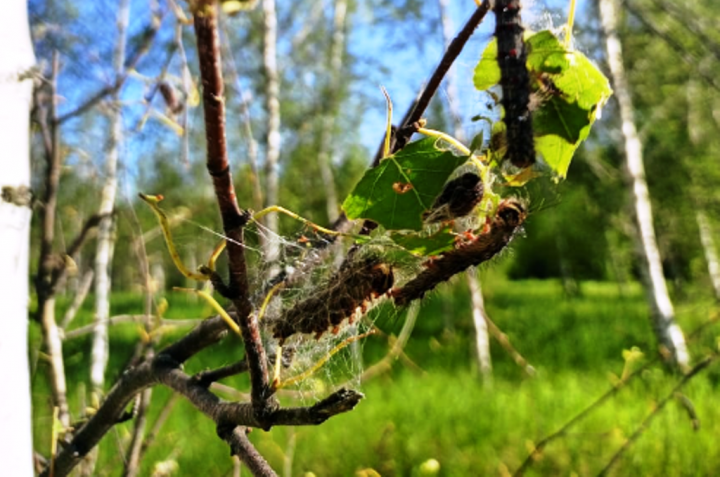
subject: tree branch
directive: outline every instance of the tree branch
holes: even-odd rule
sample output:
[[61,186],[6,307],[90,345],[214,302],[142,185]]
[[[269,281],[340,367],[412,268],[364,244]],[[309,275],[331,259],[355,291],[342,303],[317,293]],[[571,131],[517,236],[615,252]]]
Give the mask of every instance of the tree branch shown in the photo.
[[392,150],[395,152],[403,148],[407,143],[413,134],[405,128],[421,119],[444,78],[452,65],[459,55],[476,28],[482,21],[489,10],[490,6],[489,0],[484,0],[478,7],[462,29],[449,45],[443,57],[414,106],[413,110],[403,121],[398,129],[398,133]]
[[70,119],[83,114],[93,107],[107,96],[112,94],[120,90],[129,76],[129,71],[134,69],[137,64],[140,60],[147,52],[161,25],[164,13],[153,15],[153,17],[150,24],[140,34],[139,46],[136,49],[125,61],[124,66],[124,73],[116,77],[113,83],[102,88],[75,109],[57,118],[53,123],[58,126]]
[[[661,357],[657,355],[654,359],[650,360],[623,379],[614,384],[610,389],[564,424],[561,428],[540,440],[513,475],[515,477],[520,477],[528,469],[549,443],[562,436],[574,425],[578,422],[582,420],[611,397],[624,388],[626,384],[638,376],[642,375],[646,370],[660,361]],[[716,314],[710,319],[700,325],[687,336],[687,342],[689,343],[699,336],[709,327],[720,321],[720,314]]]
[[213,182],[215,193],[222,219],[224,231],[227,237],[227,248],[229,272],[229,291],[238,315],[238,323],[241,329],[250,373],[252,402],[259,417],[272,410],[273,404],[270,400],[273,391],[269,388],[265,350],[262,345],[257,319],[252,313],[252,308],[249,298],[249,288],[244,251],[244,227],[249,219],[249,214],[238,207],[227,155],[225,131],[224,87],[222,75],[217,19],[217,7],[211,3],[204,5],[201,1],[194,15],[194,20],[203,90],[203,99],[207,146],[207,168]]
[[227,442],[231,449],[232,455],[236,455],[242,462],[246,464],[253,475],[261,477],[274,477],[277,475],[258,451],[254,447],[247,437],[248,430],[244,427],[240,426],[226,426],[218,425],[217,430],[218,436]]
[[662,400],[658,402],[652,411],[641,423],[634,433],[629,437],[618,451],[613,456],[606,466],[600,472],[597,476],[603,476],[607,475],[613,465],[618,462],[622,456],[639,438],[648,427],[653,419],[658,415],[671,399],[695,376],[714,362],[720,355],[719,353],[714,353],[695,365]]

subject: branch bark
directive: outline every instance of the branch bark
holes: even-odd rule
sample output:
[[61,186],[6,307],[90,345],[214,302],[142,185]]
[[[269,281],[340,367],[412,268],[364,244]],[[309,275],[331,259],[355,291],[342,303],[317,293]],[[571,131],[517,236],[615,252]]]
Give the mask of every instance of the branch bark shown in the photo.
[[[352,410],[364,396],[360,393],[351,390],[341,389],[311,407],[280,409],[275,408],[263,414],[257,414],[255,403],[239,403],[223,401],[195,379],[181,371],[181,365],[197,353],[221,340],[228,333],[225,323],[219,316],[206,320],[184,337],[161,351],[154,358],[146,360],[136,367],[126,371],[110,391],[100,408],[74,436],[71,442],[61,450],[54,463],[54,476],[59,477],[67,475],[99,442],[102,437],[123,417],[125,408],[138,393],[156,384],[163,384],[185,397],[200,411],[216,422],[222,437],[226,435],[233,452],[237,452],[234,431],[239,426],[268,429],[277,425],[317,425],[338,414]],[[249,468],[262,467],[258,453],[242,449],[245,454],[237,454]],[[226,434],[220,431],[228,429],[234,432]],[[49,476],[49,468],[43,472],[43,476]]]
[[240,210],[236,200],[227,154],[225,135],[224,84],[223,85],[216,8],[206,4],[202,11],[195,12],[195,28],[203,90],[203,99],[207,144],[207,168],[212,178],[216,197],[220,210],[225,234],[227,238],[227,248],[229,272],[229,283],[228,290],[238,315],[238,323],[241,330],[248,364],[252,389],[252,402],[257,416],[264,416],[274,408],[275,403],[271,398],[273,393],[269,385],[265,350],[262,344],[257,318],[253,313],[249,297],[249,288],[244,250],[244,227],[248,220],[248,213]]

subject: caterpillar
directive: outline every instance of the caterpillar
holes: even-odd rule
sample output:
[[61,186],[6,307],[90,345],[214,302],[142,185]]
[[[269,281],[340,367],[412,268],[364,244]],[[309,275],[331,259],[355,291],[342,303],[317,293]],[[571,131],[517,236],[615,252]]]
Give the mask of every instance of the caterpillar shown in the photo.
[[432,290],[439,284],[466,270],[470,267],[478,265],[491,259],[506,247],[527,217],[527,207],[519,200],[512,197],[501,202],[487,232],[471,238],[468,242],[461,242],[452,250],[444,253],[439,257],[425,263],[426,269],[402,287],[393,289],[390,294],[397,305],[404,306],[414,300],[422,298],[427,292]]
[[476,174],[472,172],[468,172],[448,182],[441,193],[437,198],[430,209],[423,214],[423,219],[425,223],[430,223],[444,221],[448,221],[468,215],[482,199],[484,190],[484,186],[480,177]]
[[496,17],[497,59],[501,74],[501,85],[503,94],[501,102],[505,112],[504,121],[506,126],[507,144],[506,156],[515,167],[524,168],[534,165],[535,159],[531,114],[529,109],[530,101],[530,79],[526,64],[527,58],[527,51],[523,38],[524,29],[521,24],[520,10],[521,6],[519,0],[497,0],[493,9]]
[[358,308],[362,313],[366,312],[371,300],[387,293],[394,285],[394,276],[392,268],[389,264],[381,262],[377,257],[367,257],[347,262],[315,294],[297,303],[279,317],[273,325],[273,335],[282,344],[288,338],[299,333],[314,334],[317,339],[329,330],[336,334],[342,322],[347,320],[351,323]]

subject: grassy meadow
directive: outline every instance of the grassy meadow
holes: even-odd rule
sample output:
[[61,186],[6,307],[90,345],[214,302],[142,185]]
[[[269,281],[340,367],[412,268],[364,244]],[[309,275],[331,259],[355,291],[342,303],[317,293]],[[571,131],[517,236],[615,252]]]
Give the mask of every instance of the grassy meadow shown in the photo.
[[[367,396],[354,411],[334,418],[319,427],[285,428],[252,432],[251,438],[279,474],[329,476],[377,475],[390,476],[444,475],[448,476],[509,475],[517,469],[538,440],[556,430],[609,389],[623,374],[654,358],[653,341],[642,291],[637,284],[581,282],[578,295],[569,298],[558,281],[509,281],[495,272],[481,273],[488,313],[537,372],[529,378],[493,339],[491,345],[494,370],[492,381],[483,381],[477,371],[474,354],[474,334],[469,308],[469,296],[464,280],[457,280],[426,299],[405,352],[407,357],[396,361],[391,370],[357,386]],[[611,475],[701,476],[720,475],[720,449],[715,438],[720,435],[720,368],[716,365],[700,373],[683,388],[681,399],[673,399],[613,468]],[[655,364],[545,449],[525,475],[597,475],[624,442],[680,379]],[[217,437],[212,423],[181,398],[148,450],[142,475],[153,475],[160,462],[179,476],[232,475],[233,465],[227,446]],[[34,436],[37,450],[48,454],[51,422],[45,363],[38,353],[39,329],[30,330],[33,367]],[[72,413],[78,416],[87,387],[90,340],[89,335],[66,341],[65,350]],[[133,423],[120,424],[102,440],[97,475],[122,475],[122,456],[118,450],[128,443]],[[112,328],[108,382],[114,381],[132,353],[139,334],[135,323]],[[718,312],[708,294],[688,291],[678,307],[678,318],[686,334]],[[219,346],[205,351],[186,363],[188,373],[238,360],[242,353],[232,336]],[[169,295],[168,318],[195,318],[212,314],[204,304],[178,293]],[[378,327],[387,333],[398,333],[404,321],[404,312],[385,306],[376,310]],[[710,327],[690,342],[695,363],[714,348],[720,327]],[[389,349],[386,338],[377,335],[367,338],[361,347],[366,367],[380,359]],[[142,296],[118,294],[114,299],[112,314],[141,314]],[[150,428],[172,393],[159,386],[154,388],[149,420]],[[311,381],[316,391],[306,392],[306,403],[325,396],[324,371]],[[699,421],[697,430],[680,400],[691,401]],[[646,357],[626,363],[623,352],[637,347]],[[90,300],[72,328],[90,321]],[[224,381],[240,390],[248,390],[244,376]],[[337,364],[351,361],[349,348],[336,357]],[[176,330],[162,339],[169,340],[178,335]],[[59,317],[67,304],[60,302]]]

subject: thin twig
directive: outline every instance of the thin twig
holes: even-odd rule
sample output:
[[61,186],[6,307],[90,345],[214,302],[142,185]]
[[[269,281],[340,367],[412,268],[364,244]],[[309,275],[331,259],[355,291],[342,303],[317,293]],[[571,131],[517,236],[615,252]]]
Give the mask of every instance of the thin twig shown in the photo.
[[638,19],[641,23],[655,35],[662,40],[679,56],[681,60],[688,64],[707,84],[716,90],[720,92],[720,85],[715,79],[715,75],[705,70],[702,66],[703,63],[695,55],[691,53],[673,37],[662,30],[627,1],[623,2],[625,9]]
[[420,120],[423,116],[432,99],[436,93],[443,79],[473,33],[474,31],[481,22],[489,10],[490,4],[489,0],[484,0],[478,7],[462,29],[449,45],[443,58],[428,82],[423,92],[416,103],[412,113],[401,123],[393,150],[395,152],[403,148],[409,140],[411,135],[406,128],[410,125]]
[[535,369],[514,347],[507,336],[485,313],[484,316],[485,321],[491,334],[511,357],[515,362],[528,376],[535,376]]
[[106,97],[120,90],[129,76],[129,72],[133,69],[148,50],[160,27],[163,14],[153,16],[150,24],[139,34],[140,38],[137,49],[128,57],[124,63],[124,73],[116,77],[113,83],[102,88],[75,109],[57,118],[54,123],[58,125],[62,124],[68,120],[84,113],[93,107]]
[[[660,356],[656,356],[654,359],[650,360],[623,379],[614,384],[610,389],[564,424],[560,429],[540,440],[513,475],[516,477],[522,476],[527,469],[531,466],[535,459],[549,443],[562,436],[574,425],[578,422],[582,420],[619,391],[625,387],[625,385],[638,376],[642,375],[645,371],[660,361]],[[696,338],[706,329],[710,326],[720,321],[720,313],[717,313],[708,320],[700,325],[687,336],[687,342],[689,343]]]
[[175,405],[180,399],[181,395],[177,393],[173,393],[164,406],[155,421],[150,431],[145,438],[141,448],[141,455],[144,455],[149,447],[153,444],[162,427],[169,417]]
[[[112,326],[125,323],[139,323],[144,324],[149,319],[156,319],[155,315],[149,315],[142,314],[138,315],[117,315],[108,319],[108,326]],[[162,319],[159,323],[164,327],[173,327],[194,326],[204,320],[199,319]],[[84,336],[92,332],[94,324],[84,325],[64,333],[63,339],[68,340]]]
[[598,477],[607,475],[612,466],[616,464],[622,456],[639,438],[649,426],[653,419],[658,416],[661,411],[674,396],[695,376],[715,361],[720,355],[720,354],[714,353],[703,360],[694,366],[661,401],[659,401],[651,413],[647,415],[635,431],[625,442],[622,446],[613,456],[606,466],[599,472]]
[[152,393],[152,388],[146,388],[140,395],[140,402],[136,410],[137,414],[135,418],[134,428],[130,445],[124,465],[123,477],[133,477],[137,475],[140,469],[145,429],[147,424],[147,412],[150,404]]
[[93,269],[89,269],[83,276],[81,283],[77,292],[73,299],[73,301],[67,310],[61,322],[61,328],[64,330],[69,326],[74,319],[82,305],[91,287],[94,275]]
[[391,368],[393,363],[401,354],[414,328],[419,311],[419,302],[413,302],[410,306],[407,312],[403,326],[397,339],[395,339],[390,350],[382,359],[365,370],[360,377],[360,382],[365,382],[387,371]]

